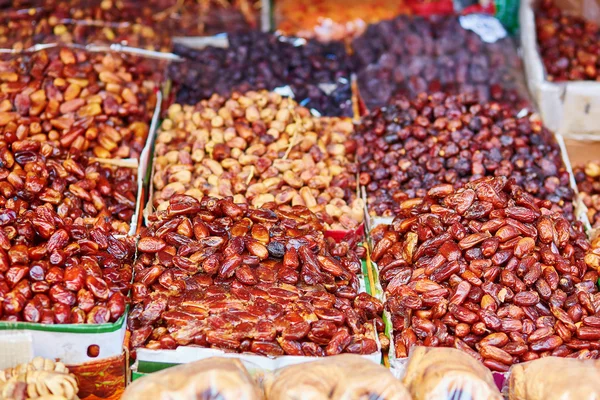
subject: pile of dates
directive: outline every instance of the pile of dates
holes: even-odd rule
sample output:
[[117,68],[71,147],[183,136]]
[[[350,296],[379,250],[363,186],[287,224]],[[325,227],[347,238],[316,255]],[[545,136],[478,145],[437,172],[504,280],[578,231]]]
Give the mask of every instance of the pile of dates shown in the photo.
[[590,246],[580,222],[572,224],[559,213],[550,210],[551,201],[535,199],[512,179],[504,177],[487,177],[467,184],[464,188],[455,189],[449,183],[433,186],[424,198],[408,200],[390,226],[381,225],[372,231],[374,246],[371,258],[378,264],[379,274],[387,297],[385,308],[391,313],[396,357],[406,357],[413,345],[453,347],[466,351],[495,371],[508,371],[510,365],[551,355],[584,358],[598,358],[600,347],[600,294],[596,285],[599,274],[584,263],[584,257]]
[[251,92],[243,94],[235,93],[228,99],[215,96],[194,106],[174,104],[170,106],[157,136],[154,163],[154,205],[159,211],[167,208],[173,194],[187,194],[199,200],[204,196],[222,197],[233,196],[234,203],[247,203],[258,208],[268,202],[305,206],[321,218],[327,228],[344,230],[355,229],[364,221],[364,202],[356,196],[356,164],[349,161],[347,156],[355,150],[354,142],[349,138],[354,126],[350,120],[328,117],[313,117],[308,110],[290,99],[273,92]]
[[171,36],[197,36],[212,35],[225,32],[239,32],[257,28],[259,24],[260,8],[260,0],[243,0],[239,1],[211,0],[206,1],[188,0],[175,2],[171,0],[146,1],[142,3],[132,0],[101,0],[91,2],[87,0],[43,0],[27,3],[10,2],[12,7],[0,9],[0,47],[19,51],[43,43],[54,43],[87,45],[92,44],[107,45],[115,43],[152,50],[171,51]]
[[598,80],[598,69],[600,62],[598,55],[598,41],[600,37],[600,31],[597,23],[587,20],[580,16],[567,14],[554,4],[554,0],[542,0],[536,12],[536,31],[540,54],[546,71],[548,81],[557,81]]
[[587,217],[594,228],[600,228],[600,161],[592,161],[583,166],[578,166],[574,167],[574,174],[577,184],[579,192],[579,196],[588,210]]
[[59,157],[53,156],[54,149],[51,145],[31,139],[18,140],[8,143],[0,138],[0,209],[12,209],[19,211],[33,210],[41,206],[48,205],[61,218],[79,219],[87,226],[92,226],[102,221],[108,222],[113,232],[126,235],[130,229],[130,223],[136,210],[137,190],[137,170],[131,168],[112,166],[90,161],[88,157],[72,155],[68,157]]
[[[440,91],[452,94],[470,94],[482,101],[500,101],[515,107],[527,107],[529,103],[523,70],[520,59],[510,37],[505,36],[492,43],[485,42],[477,33],[461,27],[461,17],[451,16],[416,17],[400,16],[392,20],[384,21],[369,26],[364,34],[353,41],[354,57],[357,68],[358,85],[361,97],[369,110],[386,105],[390,99],[399,95],[412,98],[423,92],[430,93]],[[492,18],[483,16],[468,16],[480,18]]]
[[85,154],[99,158],[138,158],[145,144],[156,103],[156,89],[160,86],[161,73],[157,61],[116,53],[95,53],[67,47],[57,47],[35,52],[26,52],[0,61],[0,118],[1,134],[10,142],[27,138],[40,142],[48,142],[60,150]]
[[132,262],[135,250],[133,238],[118,239],[111,233],[113,228],[102,218],[92,227],[86,226],[82,218],[60,217],[48,203],[31,210],[23,210],[17,200],[0,209],[0,220],[2,224],[0,231],[0,320],[15,322],[20,321],[47,324],[61,324],[78,323],[101,324],[116,321],[124,314],[132,277]]
[[245,204],[234,204],[231,198],[219,199],[206,197],[199,201],[190,196],[176,195],[171,198],[168,208],[153,215],[151,224],[142,234],[138,244],[138,259],[134,265],[133,306],[129,320],[132,348],[143,346],[152,349],[172,349],[180,346],[193,345],[273,356],[284,355],[324,356],[342,353],[370,354],[378,350],[377,335],[383,332],[382,303],[368,294],[359,292],[360,259],[347,243],[335,244],[323,238],[322,226],[314,214],[303,207],[278,206],[273,203],[266,204],[260,209],[254,209]]
[[429,189],[438,184],[448,183],[458,187],[469,181],[488,176],[510,176],[529,193],[537,197],[550,200],[554,209],[563,211],[569,219],[573,218],[573,191],[570,187],[569,175],[562,160],[560,149],[551,132],[544,127],[538,115],[530,113],[515,115],[511,108],[497,103],[478,103],[468,96],[448,96],[441,93],[436,93],[429,96],[423,94],[411,101],[400,99],[386,107],[378,109],[363,118],[356,130],[355,139],[357,143],[356,159],[360,169],[359,183],[367,187],[369,210],[376,215],[391,216],[398,210],[398,204],[408,198],[423,197]]
[[[173,0],[151,0],[149,3],[155,11],[152,17],[154,27],[166,32],[171,36],[208,36],[222,33],[243,32],[260,27],[261,8],[262,4],[261,0],[206,0],[202,1],[192,0],[182,0],[175,6]],[[140,4],[136,1],[130,1],[136,7]]]
[[[50,4],[27,9],[18,9],[14,8],[0,11],[0,47],[17,51],[25,50],[40,44],[51,44],[58,43],[68,45],[74,44],[79,45],[108,45],[113,43],[152,50],[171,51],[171,37],[167,35],[161,35],[150,25],[145,24],[144,18],[137,18],[123,13],[123,8],[110,6],[110,10],[122,13],[120,18],[126,19],[118,22],[109,20],[109,16],[105,14],[103,8],[87,5],[83,7],[77,5],[75,1],[49,1]],[[139,4],[134,8],[140,13]]]
[[170,76],[177,91],[176,102],[183,104],[195,104],[216,94],[228,97],[235,91],[243,93],[252,90],[271,90],[279,88],[293,96],[298,103],[323,115],[332,116],[353,116],[350,81],[351,65],[343,43],[335,42],[326,44],[311,40],[280,37],[273,34],[256,31],[228,35],[228,48],[208,47],[199,51],[179,45],[175,45],[174,52],[185,58],[186,62],[170,64]]

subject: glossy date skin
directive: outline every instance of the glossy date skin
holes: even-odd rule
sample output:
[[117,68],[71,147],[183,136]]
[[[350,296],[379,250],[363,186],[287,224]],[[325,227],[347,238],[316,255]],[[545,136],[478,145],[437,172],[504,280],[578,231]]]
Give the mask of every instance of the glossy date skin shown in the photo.
[[583,358],[598,358],[600,331],[598,320],[600,309],[600,294],[597,287],[598,271],[587,266],[583,259],[590,247],[580,222],[570,223],[560,214],[549,210],[550,202],[533,198],[510,178],[483,178],[470,183],[460,190],[448,184],[435,185],[424,198],[408,200],[401,204],[401,210],[390,226],[379,226],[371,232],[375,244],[371,257],[377,263],[381,280],[387,296],[386,308],[392,315],[395,351],[398,357],[406,357],[412,345],[456,347],[472,355],[493,370],[505,372],[512,364],[550,355]]
[[323,356],[345,352],[368,354],[378,350],[375,336],[384,329],[381,317],[383,305],[372,296],[359,292],[360,259],[346,243],[335,244],[323,238],[321,222],[304,207],[278,206],[274,203],[267,203],[260,209],[254,209],[245,204],[234,204],[230,198],[220,199],[206,197],[199,201],[189,196],[177,195],[170,200],[168,208],[153,215],[150,227],[144,231],[138,245],[139,257],[134,267],[133,306],[128,325],[132,332],[131,346],[168,349],[187,344],[268,355],[300,355]]
[[118,239],[114,236],[112,228],[107,219],[101,218],[92,225],[86,225],[83,218],[60,217],[49,203],[37,206],[34,210],[14,210],[10,205],[0,211],[2,226],[0,233],[0,295],[3,299],[0,310],[0,319],[5,321],[56,324],[80,323],[99,324],[117,321],[124,313],[127,302],[126,295],[130,287],[134,249],[133,238]]
[[438,184],[449,184],[459,187],[470,181],[486,176],[510,176],[530,194],[551,201],[553,210],[563,212],[572,220],[574,193],[570,186],[569,174],[562,160],[560,149],[551,132],[544,127],[538,115],[529,113],[517,116],[511,108],[495,103],[478,103],[468,96],[451,96],[440,93],[422,95],[413,100],[400,99],[384,108],[378,109],[363,118],[354,137],[357,145],[356,158],[360,171],[359,182],[367,188],[369,210],[374,215],[393,216],[398,210],[398,204],[407,199],[424,196],[430,188]]

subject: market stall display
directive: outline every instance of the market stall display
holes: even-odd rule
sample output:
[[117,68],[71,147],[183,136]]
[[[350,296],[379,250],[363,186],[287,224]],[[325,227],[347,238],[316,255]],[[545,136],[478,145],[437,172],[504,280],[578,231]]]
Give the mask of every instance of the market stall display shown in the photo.
[[174,42],[183,38],[193,38],[213,35],[226,32],[241,32],[262,27],[264,19],[261,0],[208,0],[146,1],[80,0],[43,0],[6,9],[0,9],[0,48],[20,51],[36,45],[53,43],[85,45],[107,45],[116,44],[149,50],[170,51]]
[[[594,138],[596,39],[595,0],[569,8],[563,0],[522,1],[522,59],[513,39],[492,15],[468,14],[483,5],[463,9],[461,15],[430,15],[450,2],[346,2],[344,6],[324,0],[273,4],[278,31],[270,32],[268,0],[0,0],[0,349],[10,365],[40,361],[0,374],[0,397],[119,399],[132,371],[137,380],[124,397],[150,398],[161,393],[180,400],[199,396],[281,399],[311,396],[313,398],[499,398],[495,385],[507,378],[506,389],[515,399],[538,395],[537,387],[561,368],[550,359],[547,378],[533,361],[551,358],[600,359],[600,235],[597,234],[600,167],[588,153],[572,168],[561,133]],[[577,393],[576,379],[554,379],[553,393]],[[575,360],[570,370],[593,379],[593,369]],[[530,99],[538,100],[540,117]]]
[[599,35],[598,31],[600,4],[596,1],[534,0],[523,0],[520,5],[519,17],[521,29],[520,38],[527,75],[527,82],[533,97],[548,128],[566,136],[593,139],[598,137],[598,120],[600,100],[598,96],[600,85],[596,82],[597,55],[596,42]]
[[411,394],[413,400],[439,400],[452,399],[459,400],[476,399],[501,400],[502,396],[495,385],[492,375],[479,361],[467,354],[456,349],[444,348],[430,348],[419,346],[412,350],[402,381]]
[[385,306],[391,315],[396,357],[406,357],[414,344],[436,347],[455,347],[468,353],[494,371],[506,372],[513,363],[532,360],[544,355],[598,357],[600,332],[597,326],[598,271],[588,268],[583,259],[590,246],[580,222],[571,223],[559,212],[550,211],[551,202],[533,197],[511,179],[496,177],[476,180],[456,190],[449,183],[433,186],[424,198],[406,200],[390,226],[381,225],[372,232],[374,247],[371,257],[378,265],[379,273],[387,298]]
[[568,14],[554,4],[554,0],[543,0],[539,6],[539,10],[536,14],[536,30],[540,52],[547,75],[547,80],[557,82],[562,81],[597,80],[597,73],[596,69],[598,61],[596,42],[600,39],[600,31],[595,21],[589,21],[581,16]]
[[512,178],[529,193],[542,199],[551,200],[552,209],[564,212],[569,219],[573,219],[573,207],[574,193],[570,186],[568,172],[562,159],[561,150],[550,131],[544,127],[538,115],[534,113],[516,114],[512,109],[493,102],[479,103],[467,95],[451,96],[437,93],[430,96],[422,95],[411,101],[403,98],[362,118],[354,136],[357,144],[356,157],[360,169],[359,184],[366,186],[370,213],[382,216],[395,216],[404,200],[423,196],[437,184],[447,184],[458,188],[470,181],[487,176],[504,176]]
[[[149,123],[155,110],[157,90],[162,79],[160,68],[156,68],[156,61],[114,52],[88,52],[80,49],[61,46],[37,51],[19,53],[2,61],[2,72],[0,126],[0,136],[10,143],[20,139],[24,151],[35,151],[43,143],[55,147],[54,154],[62,155],[66,152],[82,153],[97,158],[139,158],[149,133]],[[29,149],[26,144],[38,146]]]
[[354,230],[363,222],[364,204],[356,194],[356,167],[346,157],[355,147],[349,136],[353,129],[352,121],[334,118],[317,118],[312,116],[307,108],[301,107],[294,101],[276,93],[260,92],[249,92],[244,94],[234,93],[232,98],[213,97],[194,106],[171,105],[156,138],[153,181],[154,195],[153,205],[160,211],[167,208],[170,198],[175,194],[188,194],[199,200],[206,195],[221,197],[232,196],[235,203],[248,203],[256,208],[270,202],[305,206],[317,214],[329,229]]
[[402,1],[376,0],[372,1],[356,0],[319,0],[308,3],[289,0],[278,0],[274,2],[275,27],[276,31],[289,36],[296,36],[308,39],[315,38],[323,42],[328,42],[334,40],[350,40],[364,33],[369,24],[392,18],[400,14],[411,14],[411,8]]

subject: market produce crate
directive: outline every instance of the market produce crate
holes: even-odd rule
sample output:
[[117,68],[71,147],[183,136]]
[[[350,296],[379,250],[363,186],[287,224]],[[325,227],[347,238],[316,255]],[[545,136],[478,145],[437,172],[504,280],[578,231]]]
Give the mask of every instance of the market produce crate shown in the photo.
[[[126,330],[127,309],[124,304],[125,312],[116,321],[109,323],[92,324],[76,323],[61,324],[53,320],[51,324],[26,322],[0,321],[0,331],[21,331],[29,333],[32,337],[33,355],[53,359],[59,359],[70,365],[77,365],[88,362],[95,362],[101,359],[122,356],[122,348]],[[121,225],[127,224],[127,228],[112,232],[115,240],[131,240],[141,226],[142,212],[148,179],[147,171],[156,132],[162,99],[162,95],[158,84],[153,94],[156,98],[156,102],[144,117],[148,116],[147,135],[140,144],[139,153],[131,153],[131,158],[105,158],[93,157],[94,162],[111,171],[120,169],[120,173],[130,169],[131,173],[125,177],[132,181],[130,187],[136,191],[131,197],[131,220],[121,221]],[[85,54],[105,54],[111,50],[105,46],[90,46]],[[92,162],[86,170],[92,177],[100,174]],[[58,46],[43,46],[38,51],[59,51]],[[77,320],[85,320],[85,314],[78,308]],[[61,316],[65,310],[70,313],[71,307],[61,303],[64,307],[60,309]],[[64,264],[63,268],[55,267],[54,275],[64,273]],[[121,175],[109,174],[109,178],[114,180],[123,179]],[[56,294],[57,298],[67,293],[63,285],[58,285],[63,292]],[[27,52],[34,56],[39,55],[37,51]],[[77,293],[68,292],[74,299]],[[36,271],[44,270],[39,265]],[[40,276],[34,274],[35,278],[39,281]],[[70,47],[60,47],[61,51]],[[8,320],[11,315],[4,315]],[[45,270],[41,276],[44,280]],[[127,193],[119,193],[121,197]],[[50,289],[50,297],[54,296]],[[32,310],[39,314],[40,310]],[[29,279],[28,275],[22,279]],[[51,288],[47,283],[47,290]],[[52,313],[50,318],[55,318]]]
[[[598,128],[600,124],[600,83],[593,80],[586,80],[582,74],[569,80],[551,81],[542,61],[538,44],[538,32],[536,32],[536,13],[541,1],[531,0],[522,0],[520,6],[519,14],[520,24],[520,39],[523,51],[523,58],[527,75],[529,88],[536,102],[546,126],[550,129],[567,137],[571,136],[596,140],[600,132]],[[572,15],[585,18],[592,18],[595,14],[596,2],[571,2],[555,0],[554,4],[567,15]]]
[[[173,350],[153,350],[139,347],[136,351],[136,360],[131,369],[132,381],[147,374],[159,371],[176,365],[188,363],[213,357],[222,357],[239,359],[249,366],[267,371],[272,371],[290,365],[314,361],[319,359],[315,357],[293,356],[286,356],[268,357],[256,354],[246,353],[232,353],[217,349],[205,348],[194,346],[180,346]],[[365,292],[379,298],[377,293],[380,288],[377,282],[377,270],[371,268],[368,261],[362,260],[362,275],[360,279],[360,291]],[[379,352],[362,356],[376,363],[381,363],[383,353]],[[378,340],[378,348],[381,345]]]

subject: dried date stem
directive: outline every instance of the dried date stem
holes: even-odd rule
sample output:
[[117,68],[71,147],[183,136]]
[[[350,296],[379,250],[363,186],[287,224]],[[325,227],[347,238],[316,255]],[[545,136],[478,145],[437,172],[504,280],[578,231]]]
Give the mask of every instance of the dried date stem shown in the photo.
[[590,247],[580,222],[571,224],[559,213],[550,211],[550,201],[535,199],[512,180],[504,177],[490,177],[471,182],[461,189],[455,189],[449,184],[436,185],[429,190],[426,197],[405,201],[391,226],[379,226],[372,233],[375,245],[371,256],[379,266],[381,280],[387,296],[386,308],[392,315],[395,351],[398,357],[406,357],[412,345],[456,347],[476,357],[491,369],[505,372],[511,364],[551,355],[584,358],[598,358],[600,347],[600,294],[597,286],[598,272],[587,267],[583,257]]
[[324,239],[322,226],[317,217],[304,207],[277,206],[273,203],[260,209],[249,208],[247,204],[234,204],[231,198],[220,199],[205,197],[200,201],[185,195],[173,195],[166,210],[153,214],[151,226],[143,233],[138,245],[139,257],[134,267],[135,275],[132,293],[134,306],[130,314],[129,327],[132,331],[131,346],[138,347],[172,349],[178,346],[194,345],[274,356],[285,354],[319,356],[338,354],[342,352],[369,354],[378,350],[375,335],[383,330],[382,303],[365,293],[359,293],[360,260],[347,243],[334,244]]

